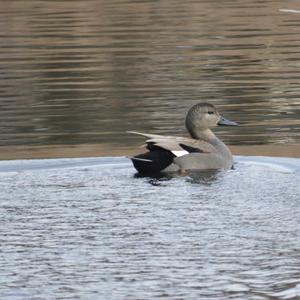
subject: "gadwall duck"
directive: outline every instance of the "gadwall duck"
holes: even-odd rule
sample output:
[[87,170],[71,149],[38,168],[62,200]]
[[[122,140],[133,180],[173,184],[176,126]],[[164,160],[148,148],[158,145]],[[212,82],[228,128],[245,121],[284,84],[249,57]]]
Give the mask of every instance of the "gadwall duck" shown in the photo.
[[186,116],[185,125],[192,138],[169,136],[165,136],[153,134],[148,134],[132,131],[128,131],[131,133],[141,135],[147,138],[146,143],[146,148],[150,151],[130,158],[134,166],[139,173],[144,174],[167,172],[184,172],[188,170],[207,170],[230,169],[233,165],[232,155],[228,147],[219,139],[213,133],[210,128],[216,125],[225,126],[237,126],[238,124],[228,120],[221,116],[212,104],[204,103],[199,103],[190,108]]

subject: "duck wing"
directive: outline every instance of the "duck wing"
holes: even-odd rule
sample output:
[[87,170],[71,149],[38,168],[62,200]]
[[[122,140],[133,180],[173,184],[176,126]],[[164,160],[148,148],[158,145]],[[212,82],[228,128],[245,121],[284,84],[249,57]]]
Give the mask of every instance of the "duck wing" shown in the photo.
[[190,153],[215,153],[217,152],[214,146],[204,141],[190,138],[183,137],[169,136],[165,136],[153,134],[148,134],[137,132],[132,131],[128,133],[131,133],[141,135],[147,138],[146,142],[146,146],[149,151],[151,151],[159,149],[163,149],[171,152],[178,157]]

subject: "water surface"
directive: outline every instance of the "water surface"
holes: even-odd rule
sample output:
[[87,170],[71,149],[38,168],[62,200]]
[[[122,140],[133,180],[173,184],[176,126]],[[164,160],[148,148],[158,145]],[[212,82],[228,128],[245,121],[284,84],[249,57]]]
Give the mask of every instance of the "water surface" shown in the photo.
[[[125,135],[126,129],[178,135],[185,134],[183,122],[187,108],[200,101],[208,101],[216,105],[225,116],[242,124],[240,128],[218,129],[219,136],[227,143],[233,145],[299,145],[300,13],[299,1],[191,1],[156,1],[88,0],[82,1],[0,0],[0,157],[13,158],[15,149],[22,149],[21,157],[35,156],[33,148],[44,149],[50,157],[57,148],[60,156],[71,156],[70,146],[81,147],[83,155],[95,145],[108,153],[113,149],[131,149],[142,141],[137,137]],[[299,159],[236,157],[235,170],[201,175],[192,172],[188,177],[173,176],[158,178],[138,177],[126,158],[103,158],[52,160],[0,161],[0,298],[5,300],[28,299],[229,299],[297,299],[300,295]]]
[[300,204],[300,160],[288,158],[246,157],[235,157],[235,170],[204,175],[193,173],[185,177],[177,176],[157,178],[137,177],[131,164],[126,158],[106,158],[4,161],[0,162],[0,297],[5,300],[28,299],[231,299],[259,300],[280,299],[298,299],[300,282]]

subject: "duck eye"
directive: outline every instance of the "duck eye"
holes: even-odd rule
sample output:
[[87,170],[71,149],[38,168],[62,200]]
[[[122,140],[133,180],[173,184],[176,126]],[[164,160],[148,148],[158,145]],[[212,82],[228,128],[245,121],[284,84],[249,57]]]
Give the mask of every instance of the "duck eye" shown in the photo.
[[214,112],[212,111],[208,111],[209,116],[210,115],[214,114]]

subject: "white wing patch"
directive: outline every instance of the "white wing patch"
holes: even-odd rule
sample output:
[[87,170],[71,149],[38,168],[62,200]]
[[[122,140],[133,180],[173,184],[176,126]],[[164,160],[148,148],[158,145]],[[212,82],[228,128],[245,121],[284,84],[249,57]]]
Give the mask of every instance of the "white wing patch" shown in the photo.
[[177,150],[179,151],[174,150],[170,152],[172,152],[176,157],[179,157],[184,155],[189,154],[189,152],[184,150],[179,150],[181,151]]

